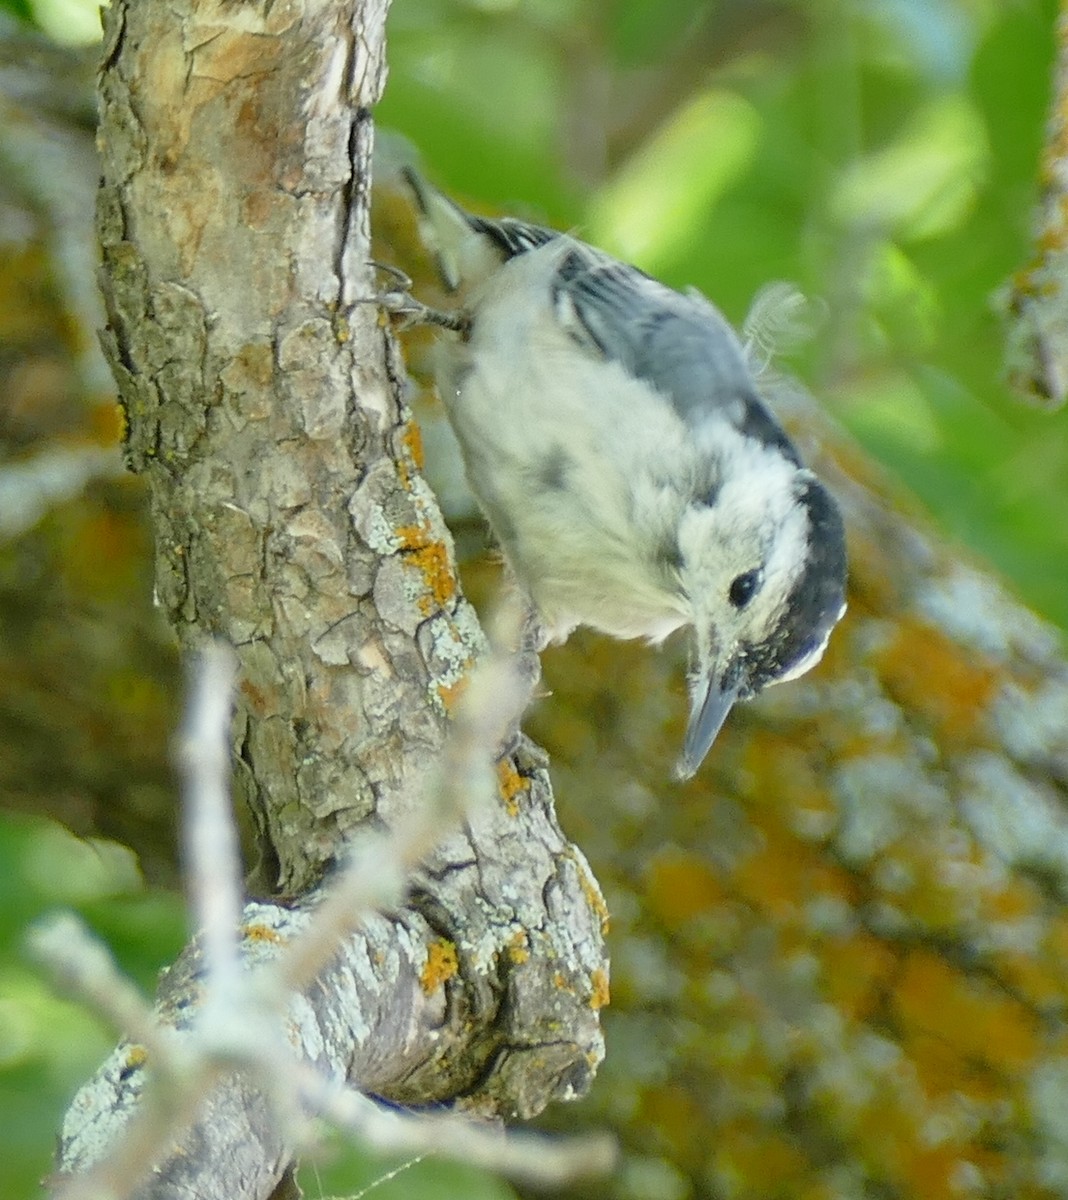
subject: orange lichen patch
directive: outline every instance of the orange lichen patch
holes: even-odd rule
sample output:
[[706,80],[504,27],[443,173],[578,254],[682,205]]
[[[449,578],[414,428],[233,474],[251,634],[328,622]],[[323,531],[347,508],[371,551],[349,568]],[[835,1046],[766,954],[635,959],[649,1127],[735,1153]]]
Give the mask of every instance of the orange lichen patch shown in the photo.
[[787,735],[768,728],[755,728],[746,742],[743,773],[746,798],[755,804],[771,807],[779,811],[801,808],[826,811],[833,807],[826,783],[826,772],[820,770],[821,746],[815,742],[811,748],[819,753],[809,753],[804,740],[799,741],[795,730]]
[[[997,922],[1002,921],[1016,921],[1034,916],[1039,908],[1040,901],[1035,887],[1029,880],[1017,877],[1007,876],[996,888],[985,891],[981,896],[982,913],[984,920]],[[1068,922],[1064,932],[1068,938]]]
[[761,822],[762,845],[735,867],[731,882],[742,898],[778,921],[798,921],[803,907],[816,898],[836,898],[852,905],[856,898],[856,885],[846,872],[823,859],[815,849],[772,821]]
[[397,468],[402,485],[406,490],[410,488],[413,468],[421,473],[425,465],[425,457],[420,428],[415,420],[408,420],[400,433],[400,455],[397,461]]
[[[850,1131],[867,1166],[877,1177],[896,1176],[903,1154],[919,1139],[918,1126],[924,1115],[922,1110],[917,1111],[913,1102],[906,1101],[892,1086],[883,1089],[860,1107],[845,1109]],[[840,1098],[836,1095],[831,1097],[830,1111],[834,1112],[834,1102]]]
[[722,886],[707,862],[696,855],[678,849],[666,849],[653,857],[646,874],[645,896],[648,909],[672,929],[724,903],[725,895]]
[[436,608],[444,608],[456,593],[456,580],[450,555],[444,542],[431,536],[426,525],[399,526],[395,532],[401,544],[401,552],[406,558],[420,569],[430,594],[420,598],[420,608],[427,616]]
[[1002,1104],[1006,1097],[1005,1079],[998,1070],[966,1058],[957,1048],[948,1044],[940,1037],[911,1029],[900,1038],[900,1043],[911,1067],[926,1096],[932,1099],[957,1098],[963,1097],[977,1104]]
[[89,437],[97,445],[108,446],[119,444],[127,434],[127,425],[125,412],[121,405],[112,401],[92,405],[89,411]]
[[555,971],[552,977],[553,986],[559,990],[573,993],[574,989],[571,982],[565,974],[560,971]]
[[692,1093],[675,1084],[668,1083],[644,1089],[641,1095],[639,1113],[634,1123],[636,1128],[653,1128],[660,1141],[669,1148],[676,1165],[691,1169],[700,1167],[705,1160],[707,1145],[705,1134],[708,1119]]
[[264,944],[282,944],[287,940],[274,929],[266,925],[255,923],[242,926],[242,935],[248,941]]
[[466,690],[469,682],[469,676],[463,675],[453,683],[449,684],[439,682],[436,686],[437,693],[446,712],[450,713],[454,711],[456,706]]
[[[820,682],[829,682],[849,672],[856,657],[855,649],[852,644],[850,634],[850,624],[837,626],[830,638],[822,657],[817,665],[813,667],[809,674],[810,680]],[[850,615],[848,611],[842,621],[850,623]]]
[[[919,1102],[909,1088],[902,1094],[880,1090],[860,1113],[853,1131],[859,1150],[874,1175],[887,1180],[895,1194],[912,1197],[956,1198],[973,1192],[961,1192],[959,1185],[962,1164],[971,1163],[982,1171],[990,1183],[1004,1176],[1004,1155],[982,1144],[983,1135],[998,1134],[988,1126],[976,1136],[964,1130],[976,1128],[973,1117],[956,1103],[961,1097],[944,1094],[937,1108]],[[939,1116],[951,1118],[951,1124],[933,1139],[930,1134]],[[964,1118],[958,1123],[952,1121],[953,1113]],[[947,1053],[944,1047],[934,1053]]]
[[866,1020],[879,1002],[882,993],[896,966],[896,957],[881,940],[863,932],[824,943],[817,952],[822,966],[823,988],[828,998],[842,1014],[851,1020]]
[[990,964],[996,975],[1030,1004],[1040,1007],[1055,1004],[1059,1007],[1068,999],[1068,980],[1063,959],[1050,960],[1044,955],[1039,956],[1023,951],[1012,952],[1003,951],[991,956]]
[[516,817],[520,810],[518,796],[529,788],[529,783],[516,769],[514,764],[510,758],[503,758],[497,764],[498,792],[504,802],[506,810],[510,816]]
[[425,993],[429,995],[458,973],[459,965],[455,943],[445,939],[437,939],[428,946],[426,962],[420,975],[420,983]]
[[[925,1033],[944,1044],[953,1058],[987,1064],[1005,1072],[1017,1071],[1033,1063],[1040,1046],[1033,1018],[1020,1003],[999,993],[983,981],[967,977],[932,952],[918,949],[907,956],[902,973],[894,988],[893,1001],[906,1033]],[[938,1069],[933,1077],[922,1061],[915,1062],[930,1091],[936,1090],[942,1063],[930,1064]]]
[[425,468],[425,454],[420,427],[414,420],[408,420],[401,435],[401,442],[404,449],[417,469],[421,471]]
[[799,1148],[767,1127],[747,1118],[739,1118],[728,1123],[717,1133],[716,1166],[730,1179],[744,1182],[743,1194],[750,1196],[770,1196],[795,1195],[795,1187],[811,1170],[811,1165]]
[[998,686],[996,673],[972,651],[967,652],[940,631],[916,619],[906,617],[895,624],[895,635],[876,656],[875,664],[891,697],[906,711],[925,717],[941,737],[950,741],[974,740]]
[[123,1072],[127,1074],[145,1065],[148,1060],[148,1053],[145,1047],[139,1044],[134,1044],[128,1048],[125,1061],[123,1065]]
[[909,1025],[901,1034],[899,1040],[918,1081],[926,1097],[934,1099],[965,1092],[975,1073],[959,1049],[939,1036]]
[[597,1011],[610,1003],[610,990],[608,974],[605,970],[598,968],[592,972],[591,977],[592,990],[589,1003],[593,1010]]
[[902,1147],[902,1153],[899,1163],[899,1172],[906,1185],[903,1191],[908,1195],[922,1197],[926,1200],[958,1200],[960,1191],[955,1182],[961,1163],[966,1156],[966,1146],[952,1140],[933,1146],[925,1145],[922,1140],[916,1140]]
[[526,962],[530,959],[529,938],[527,932],[521,929],[516,931],[508,943],[506,951],[510,960],[516,964],[521,964]]

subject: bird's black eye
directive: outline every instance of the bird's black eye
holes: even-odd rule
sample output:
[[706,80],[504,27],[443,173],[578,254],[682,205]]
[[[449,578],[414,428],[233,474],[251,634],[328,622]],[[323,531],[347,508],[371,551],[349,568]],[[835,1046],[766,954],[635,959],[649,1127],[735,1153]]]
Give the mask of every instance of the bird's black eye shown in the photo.
[[731,605],[739,609],[744,608],[756,592],[760,582],[760,571],[755,569],[744,573],[734,578],[730,585],[728,594]]

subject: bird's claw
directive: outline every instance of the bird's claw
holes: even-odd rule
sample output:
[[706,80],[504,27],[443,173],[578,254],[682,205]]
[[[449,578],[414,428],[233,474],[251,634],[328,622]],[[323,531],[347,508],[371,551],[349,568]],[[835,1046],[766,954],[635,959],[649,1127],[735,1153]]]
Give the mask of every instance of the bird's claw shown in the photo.
[[433,324],[465,335],[470,329],[470,320],[465,314],[444,312],[433,308],[414,298],[411,292],[412,280],[406,273],[391,264],[372,262],[371,267],[393,278],[397,286],[377,291],[368,296],[358,298],[355,303],[374,304],[385,310],[391,317],[398,318],[398,326],[402,330],[421,324]]

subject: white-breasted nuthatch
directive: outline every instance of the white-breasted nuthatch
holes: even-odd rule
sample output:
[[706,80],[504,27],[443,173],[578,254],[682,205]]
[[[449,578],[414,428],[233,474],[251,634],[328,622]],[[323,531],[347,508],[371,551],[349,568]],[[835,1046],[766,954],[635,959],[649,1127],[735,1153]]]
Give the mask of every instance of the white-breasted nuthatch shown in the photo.
[[455,313],[441,314],[414,302],[405,311],[455,330],[441,356],[438,387],[463,453],[468,480],[515,575],[535,607],[546,641],[561,642],[580,624],[622,639],[642,637],[657,644],[681,626],[693,627],[689,725],[677,772],[683,779],[695,774],[735,701],[805,672],[820,659],[832,629],[844,613],[845,551],[842,521],[833,498],[809,470],[760,397],[753,366],[733,329],[711,303],[696,293],[682,294],[571,236],[513,219],[490,220],[468,214],[409,170],[405,172],[419,207],[422,232],[460,306]]

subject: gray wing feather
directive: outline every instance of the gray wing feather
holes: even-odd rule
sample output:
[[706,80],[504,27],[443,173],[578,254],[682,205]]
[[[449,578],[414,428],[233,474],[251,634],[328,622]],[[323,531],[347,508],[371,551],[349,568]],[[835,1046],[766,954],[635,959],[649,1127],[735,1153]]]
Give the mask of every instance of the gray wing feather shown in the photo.
[[696,428],[713,412],[723,413],[751,435],[779,444],[794,458],[793,448],[757,395],[740,341],[726,320],[704,297],[680,294],[633,268],[578,243],[561,261],[553,291],[559,317],[576,339],[665,394],[686,423]]
[[551,295],[560,323],[581,346],[623,366],[633,376],[644,380],[668,399],[684,422],[696,430],[713,412],[726,416],[743,432],[767,444],[776,444],[787,457],[798,463],[796,451],[756,392],[745,352],[734,330],[716,308],[699,293],[682,294],[660,283],[635,267],[617,260],[588,245],[548,228],[509,218],[495,221],[463,214],[471,228],[492,240],[505,261],[565,237],[571,248],[560,258]]

